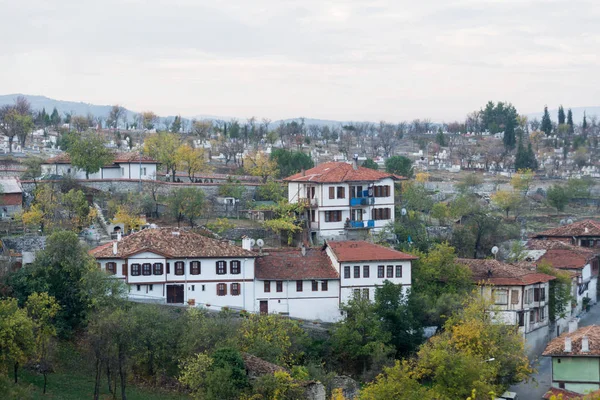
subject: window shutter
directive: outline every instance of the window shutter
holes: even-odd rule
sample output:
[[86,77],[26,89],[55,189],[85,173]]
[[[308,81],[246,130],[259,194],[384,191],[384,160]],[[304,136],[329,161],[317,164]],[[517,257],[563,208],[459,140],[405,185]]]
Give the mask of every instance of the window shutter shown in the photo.
[[335,197],[335,187],[331,186],[333,187],[329,187],[329,199],[334,199]]
[[512,290],[511,293],[511,304],[518,304],[519,298],[519,291],[517,290]]
[[122,275],[124,276],[128,276],[128,264],[126,263],[122,265]]
[[168,261],[166,264],[166,273],[169,274],[170,274],[170,264]]

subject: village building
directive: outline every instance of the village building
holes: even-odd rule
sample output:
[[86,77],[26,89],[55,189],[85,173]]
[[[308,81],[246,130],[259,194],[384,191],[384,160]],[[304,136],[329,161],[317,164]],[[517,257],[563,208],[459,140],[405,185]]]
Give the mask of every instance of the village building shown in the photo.
[[525,341],[528,355],[538,354],[544,348],[549,332],[549,296],[550,292],[549,281],[556,279],[553,276],[537,272],[534,264],[525,262],[511,264],[489,259],[458,259],[457,262],[466,266],[472,271],[472,280],[478,284],[482,295],[492,300],[494,310],[493,312],[497,320],[509,325],[517,326]]
[[565,399],[572,398],[600,390],[600,326],[593,325],[580,328],[572,332],[567,332],[553,339],[547,346],[542,356],[552,357],[552,388],[545,398],[549,398],[551,394],[557,395],[562,394]]
[[283,179],[288,185],[288,199],[290,203],[299,203],[305,205],[307,209],[303,216],[307,222],[312,242],[334,239],[338,240],[364,238],[369,231],[373,233],[381,231],[387,224],[394,221],[394,183],[403,178],[395,175],[359,166],[355,160],[353,163],[339,162],[327,162]]
[[22,211],[23,199],[23,190],[20,183],[16,178],[5,177],[0,179],[0,211],[2,218],[12,217],[13,215]]
[[[156,176],[159,162],[147,156],[141,155],[136,152],[127,152],[125,153],[116,153],[113,161],[105,166],[101,167],[98,172],[89,174],[89,179],[132,179],[136,180],[143,179],[156,179]],[[42,176],[69,176],[75,179],[86,179],[85,171],[72,166],[68,153],[63,153],[59,155],[48,159],[41,165],[42,172]]]
[[600,222],[589,219],[584,220],[564,225],[535,234],[532,238],[540,240],[548,240],[559,241],[576,246],[585,247],[600,247]]
[[412,262],[416,257],[391,249],[363,241],[341,242],[329,242],[319,248],[279,249],[266,249],[256,252],[185,230],[165,228],[149,228],[98,247],[89,252],[97,259],[100,268],[129,285],[129,298],[145,301],[173,304],[192,304],[216,310],[228,308],[266,314],[274,313],[300,319],[334,322],[342,317],[341,306],[355,296],[363,296],[373,301],[376,288],[383,285],[386,280],[410,288]]

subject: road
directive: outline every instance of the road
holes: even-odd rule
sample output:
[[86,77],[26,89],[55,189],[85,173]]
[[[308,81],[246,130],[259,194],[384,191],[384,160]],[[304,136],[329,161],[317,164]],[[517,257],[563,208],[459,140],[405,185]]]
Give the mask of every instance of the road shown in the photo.
[[[519,399],[526,400],[537,400],[542,399],[543,395],[548,391],[551,386],[552,379],[551,374],[551,357],[540,357],[539,363],[537,366],[537,373],[533,376],[534,380],[527,383],[522,383],[512,386],[509,390],[518,393]],[[590,312],[583,314],[579,321],[579,327],[581,327],[600,323],[600,303],[591,308]]]

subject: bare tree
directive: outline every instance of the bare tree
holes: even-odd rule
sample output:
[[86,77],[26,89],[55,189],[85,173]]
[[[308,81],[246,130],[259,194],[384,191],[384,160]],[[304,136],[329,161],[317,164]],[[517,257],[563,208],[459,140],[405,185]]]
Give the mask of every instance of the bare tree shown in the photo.
[[383,151],[385,158],[390,157],[397,144],[397,138],[395,126],[391,124],[386,123],[385,121],[380,121],[379,128],[377,136],[379,147],[381,147]]
[[118,128],[118,124],[120,120],[124,117],[125,113],[125,108],[117,104],[112,106],[108,116],[107,121],[108,126],[114,128],[115,130]]

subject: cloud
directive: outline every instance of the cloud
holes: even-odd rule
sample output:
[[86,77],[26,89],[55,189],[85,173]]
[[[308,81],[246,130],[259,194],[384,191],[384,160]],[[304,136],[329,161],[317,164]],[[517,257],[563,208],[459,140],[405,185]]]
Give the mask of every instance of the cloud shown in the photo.
[[398,120],[420,118],[439,120],[462,119],[467,112],[480,107],[488,100],[508,100],[524,113],[541,109],[544,104],[569,104],[573,106],[594,104],[599,94],[594,85],[599,62],[600,28],[595,24],[600,15],[600,6],[594,1],[501,0],[341,1],[298,0],[210,1],[184,0],[108,0],[101,2],[65,0],[19,2],[0,0],[4,16],[0,34],[4,39],[0,45],[0,87],[7,92],[27,92],[65,99],[104,103],[123,103],[133,110],[151,109],[162,114],[216,114],[278,118],[299,116],[346,119]]

